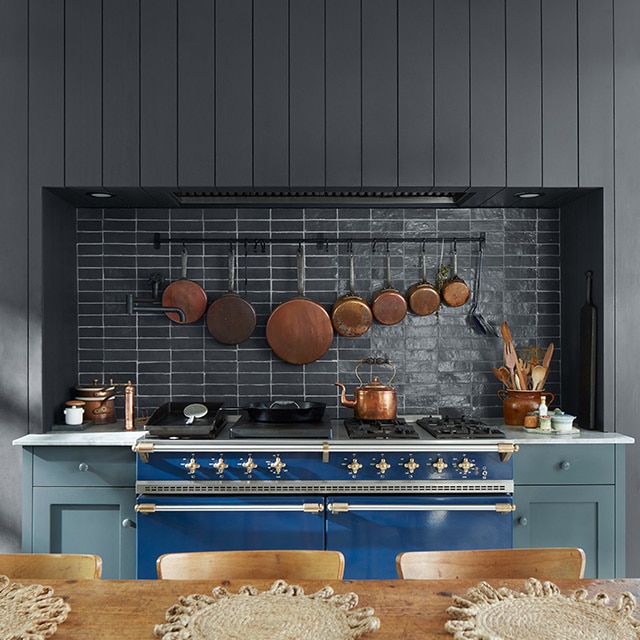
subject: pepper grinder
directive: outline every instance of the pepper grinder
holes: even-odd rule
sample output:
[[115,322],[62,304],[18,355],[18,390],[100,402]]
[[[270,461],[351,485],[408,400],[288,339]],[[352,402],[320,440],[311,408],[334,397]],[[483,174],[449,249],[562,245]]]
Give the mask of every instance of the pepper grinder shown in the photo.
[[118,383],[114,383],[111,378],[110,383],[113,386],[124,386],[125,410],[124,428],[128,431],[135,429],[134,422],[134,404],[135,388],[130,379],[126,384]]

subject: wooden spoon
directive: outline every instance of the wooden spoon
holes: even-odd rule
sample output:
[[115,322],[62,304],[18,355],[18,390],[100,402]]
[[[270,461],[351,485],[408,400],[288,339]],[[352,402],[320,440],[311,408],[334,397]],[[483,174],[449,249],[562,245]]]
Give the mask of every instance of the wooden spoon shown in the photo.
[[[527,389],[527,380],[520,367],[519,361],[508,325],[505,320],[501,325],[501,331],[505,346],[505,363],[511,370],[515,368],[514,381],[513,388],[521,390]],[[509,358],[509,362],[507,362],[507,357]],[[510,355],[506,355],[508,351]]]
[[535,365],[532,370],[531,377],[533,386],[532,387],[533,390],[538,390],[544,382],[546,378],[548,371],[546,367],[539,365]]
[[543,389],[550,369],[550,363],[554,349],[554,343],[550,343],[547,349],[543,358],[542,366],[546,368],[545,376],[540,386],[540,389]]
[[506,388],[510,388],[511,384],[511,378],[508,371],[505,367],[495,368],[495,366],[492,370],[495,376],[504,384]]

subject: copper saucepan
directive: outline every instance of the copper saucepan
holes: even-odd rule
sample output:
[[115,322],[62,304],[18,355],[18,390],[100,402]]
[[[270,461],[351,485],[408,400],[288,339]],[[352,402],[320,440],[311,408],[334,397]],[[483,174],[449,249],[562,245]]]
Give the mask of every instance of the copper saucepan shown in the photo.
[[458,307],[464,305],[470,297],[470,289],[466,282],[458,276],[457,247],[456,242],[454,239],[453,248],[454,264],[453,275],[443,283],[440,293],[442,298],[446,304],[452,307]]
[[441,301],[440,295],[436,287],[427,281],[426,272],[426,253],[423,245],[421,256],[421,268],[422,280],[412,285],[409,290],[407,296],[408,302],[411,309],[415,314],[423,316],[432,314],[439,308]]
[[402,321],[406,315],[408,308],[407,301],[401,293],[392,286],[391,279],[390,252],[387,247],[386,256],[386,284],[384,288],[377,291],[372,298],[371,307],[372,313],[375,319],[382,324],[387,325],[395,325]]
[[331,317],[333,326],[338,334],[348,337],[357,337],[362,335],[368,331],[372,323],[372,313],[368,303],[361,297],[355,294],[354,287],[354,257],[352,252],[350,252],[349,259],[349,293],[339,297],[334,304]]

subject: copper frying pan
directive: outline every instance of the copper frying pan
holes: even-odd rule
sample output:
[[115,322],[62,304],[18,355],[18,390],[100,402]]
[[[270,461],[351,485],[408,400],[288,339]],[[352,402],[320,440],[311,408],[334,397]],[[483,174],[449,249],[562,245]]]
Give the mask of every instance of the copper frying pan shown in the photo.
[[176,307],[180,309],[184,312],[185,318],[184,323],[176,312],[166,312],[166,316],[173,321],[183,324],[196,322],[203,316],[206,310],[208,302],[206,292],[197,283],[187,279],[187,262],[188,254],[185,246],[183,246],[181,256],[181,279],[173,282],[164,290],[162,298],[162,306],[167,307]]
[[348,337],[357,337],[362,335],[368,331],[372,323],[372,314],[371,309],[366,301],[361,297],[355,294],[354,287],[354,257],[351,251],[349,257],[349,293],[341,296],[337,299],[333,306],[331,318],[333,326],[338,334]]
[[421,253],[421,269],[422,277],[421,281],[416,283],[411,286],[408,292],[407,297],[410,308],[415,314],[423,316],[432,314],[439,308],[441,301],[440,295],[436,287],[427,281],[426,272],[426,256],[424,246]]
[[329,314],[320,304],[304,296],[303,273],[303,257],[301,247],[297,252],[297,275],[298,295],[291,299],[279,305],[271,314],[267,322],[266,331],[267,340],[273,352],[284,361],[293,364],[307,364],[319,359],[328,351],[333,340],[333,328]]
[[210,305],[206,317],[207,327],[212,336],[218,341],[224,344],[239,344],[245,341],[252,335],[256,325],[256,314],[252,305],[245,299],[234,292],[235,276],[235,253],[230,247],[228,258],[228,291]]
[[464,305],[470,297],[470,289],[466,282],[458,276],[457,248],[455,239],[453,245],[454,268],[452,277],[448,278],[443,284],[440,293],[442,298],[446,304],[452,307],[458,307]]

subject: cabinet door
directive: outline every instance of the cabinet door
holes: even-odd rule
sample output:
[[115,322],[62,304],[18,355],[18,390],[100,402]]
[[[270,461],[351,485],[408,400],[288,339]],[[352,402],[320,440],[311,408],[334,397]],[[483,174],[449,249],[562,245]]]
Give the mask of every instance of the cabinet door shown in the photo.
[[135,530],[131,525],[135,520],[134,506],[135,502],[134,488],[72,487],[35,487],[33,491],[33,552],[48,553],[87,553],[99,555],[103,561],[103,579],[135,579]]
[[615,573],[615,556],[614,486],[521,486],[516,488],[514,499],[516,506],[514,526],[514,548],[536,547],[578,547],[584,550],[587,558],[585,576],[591,578],[612,578]]

